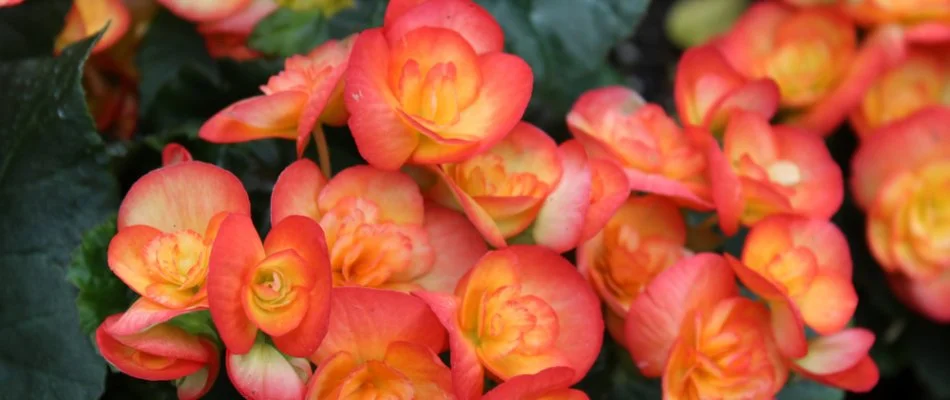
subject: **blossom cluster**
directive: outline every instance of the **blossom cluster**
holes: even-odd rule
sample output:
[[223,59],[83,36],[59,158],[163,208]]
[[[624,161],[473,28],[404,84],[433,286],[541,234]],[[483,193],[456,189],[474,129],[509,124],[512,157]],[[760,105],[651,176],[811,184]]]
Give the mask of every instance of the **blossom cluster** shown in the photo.
[[[899,294],[931,317],[949,320],[950,211],[950,111],[941,107],[947,82],[944,39],[950,39],[950,10],[937,6],[887,9],[879,2],[776,1],[753,4],[728,33],[684,53],[675,75],[676,118],[622,85],[592,89],[578,98],[565,120],[573,138],[559,144],[540,128],[522,120],[532,94],[533,72],[525,60],[504,51],[505,34],[491,14],[471,0],[390,0],[382,25],[286,59],[285,68],[260,88],[261,94],[229,105],[201,125],[199,138],[217,144],[277,138],[295,141],[298,159],[282,171],[272,190],[269,228],[255,225],[247,192],[239,179],[222,168],[196,160],[180,144],[166,146],[162,166],[137,180],[119,208],[118,231],[108,248],[108,267],[140,297],[125,312],[108,317],[95,332],[102,357],[123,372],[140,379],[175,382],[180,399],[196,399],[208,392],[222,367],[237,390],[248,399],[497,399],[588,398],[572,387],[588,373],[602,348],[605,333],[624,348],[644,377],[661,378],[664,399],[773,398],[792,374],[851,391],[870,391],[878,381],[878,368],[868,354],[875,336],[850,324],[858,302],[847,240],[830,219],[844,201],[845,179],[822,139],[847,119],[862,138],[851,176],[856,201],[869,212],[868,239]],[[253,26],[278,6],[270,0],[160,1],[168,10],[197,23],[213,55],[237,58],[257,57],[245,44]],[[77,0],[61,40],[66,43],[114,21],[95,51],[115,50],[136,20],[120,0]],[[366,165],[351,166],[331,176],[324,126],[347,126]],[[213,334],[193,333],[175,323],[176,317],[207,312]],[[716,253],[724,238],[747,231],[740,254]],[[316,142],[319,164],[303,156],[311,141]],[[484,393],[486,378],[499,384]],[[705,219],[689,225],[687,215]],[[869,31],[859,42],[858,27]]]

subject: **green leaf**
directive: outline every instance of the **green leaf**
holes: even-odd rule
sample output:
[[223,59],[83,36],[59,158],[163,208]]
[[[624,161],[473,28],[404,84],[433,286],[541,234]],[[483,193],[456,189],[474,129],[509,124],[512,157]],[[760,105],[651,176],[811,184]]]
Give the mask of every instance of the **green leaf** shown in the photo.
[[369,28],[378,27],[382,25],[388,1],[384,0],[355,0],[353,6],[343,10],[331,17],[328,23],[328,30],[331,38],[337,39],[341,39]]
[[81,331],[75,307],[76,290],[64,279],[71,253],[80,243],[82,234],[113,213],[118,204],[117,185],[100,156],[103,147],[86,107],[80,81],[83,64],[95,42],[95,38],[82,41],[67,49],[57,58],[38,58],[0,64],[0,171],[0,280],[4,285],[0,297],[0,376],[4,384],[4,397],[13,399],[36,398],[95,398],[102,393],[106,369],[105,364]]
[[[476,0],[493,14],[504,29],[507,50],[524,58],[532,67],[535,77],[535,90],[532,108],[546,110],[560,121],[574,100],[584,91],[604,84],[621,82],[608,66],[607,54],[620,40],[631,36],[649,4],[649,0]],[[550,117],[542,121],[553,121]]]
[[66,14],[73,2],[69,0],[45,0],[41,1],[26,1],[17,6],[7,7],[0,7],[0,37],[3,43],[0,47],[0,60],[11,60],[20,58],[44,56],[52,54],[56,37],[63,28]]
[[209,310],[203,310],[180,315],[169,321],[172,324],[181,328],[190,333],[197,335],[202,335],[210,338],[216,341],[218,340],[218,336],[211,318]]
[[140,115],[144,118],[182,121],[191,116],[202,116],[208,112],[208,106],[202,96],[177,95],[182,92],[195,93],[214,91],[223,84],[221,74],[216,63],[209,54],[201,36],[192,24],[165,10],[161,10],[156,16],[142,42],[140,50],[136,58],[136,64],[141,72],[140,89]]
[[277,55],[285,57],[297,54],[304,54],[315,48],[329,38],[329,32],[326,20],[320,10],[297,11],[282,7],[262,20],[255,28],[249,40],[249,46],[266,54]]
[[842,390],[820,384],[819,383],[796,376],[789,379],[789,381],[776,396],[776,400],[843,400],[846,394]]
[[134,295],[122,281],[114,275],[108,265],[107,258],[108,246],[112,238],[116,233],[116,216],[114,215],[84,234],[79,248],[74,252],[73,259],[65,277],[80,290],[75,303],[79,312],[79,320],[82,331],[88,335],[92,335],[97,327],[110,315],[125,311],[134,299]]

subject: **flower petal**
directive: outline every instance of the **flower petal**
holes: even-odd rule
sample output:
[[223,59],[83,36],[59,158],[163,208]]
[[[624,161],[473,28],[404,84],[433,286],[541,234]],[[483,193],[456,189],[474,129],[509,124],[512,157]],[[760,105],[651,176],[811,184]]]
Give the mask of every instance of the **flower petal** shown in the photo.
[[824,375],[841,372],[851,368],[860,362],[862,358],[866,357],[874,342],[876,336],[867,329],[859,328],[845,330],[833,335],[818,337],[810,342],[808,348],[808,355],[795,361],[796,366],[813,374]]
[[238,102],[217,113],[202,126],[199,132],[200,138],[213,143],[237,143],[261,139],[272,138],[298,139],[298,120],[308,100],[308,94],[301,91],[285,91],[267,95],[255,96]]
[[177,395],[179,400],[198,400],[210,391],[218,376],[220,368],[220,359],[216,345],[209,340],[201,338],[201,342],[206,351],[209,355],[208,363],[196,373],[189,375],[182,379],[176,382],[177,390]]
[[327,185],[327,179],[314,162],[308,159],[299,159],[282,171],[274,185],[271,200],[271,223],[275,225],[285,218],[292,215],[300,215],[308,217],[316,221],[320,220],[321,216],[317,201],[322,190]]
[[585,217],[581,237],[582,242],[590,239],[600,231],[616,211],[620,208],[630,195],[630,186],[624,172],[615,162],[605,159],[590,159],[592,178],[592,194],[590,206]]
[[387,349],[384,360],[385,364],[402,374],[412,382],[415,396],[420,399],[428,399],[451,398],[453,393],[452,376],[448,367],[443,363],[432,349],[416,343],[406,342],[393,342]]
[[453,293],[458,282],[488,250],[484,240],[479,232],[463,214],[444,208],[433,203],[426,203],[424,228],[428,235],[430,248],[439,250],[434,252],[435,258],[428,273],[415,281],[427,291],[446,293]]
[[250,218],[245,215],[231,214],[221,224],[219,233],[213,244],[209,260],[207,283],[208,299],[212,318],[222,340],[230,353],[241,354],[247,353],[254,344],[257,328],[247,317],[242,306],[241,294],[244,289],[244,280],[250,270],[265,258],[264,248]]
[[248,196],[240,180],[231,173],[219,167],[202,162],[190,161],[159,168],[146,174],[133,184],[119,208],[118,217],[118,226],[119,230],[132,225],[146,225],[164,232],[173,232],[186,229],[199,233],[204,233],[213,217],[220,212],[229,212],[250,215],[250,204]]
[[393,291],[356,287],[340,287],[332,289],[331,298],[329,331],[319,349],[310,359],[319,364],[336,353],[343,351],[351,353],[359,359],[367,360],[371,359],[382,360],[388,346],[391,342],[402,341],[423,345],[436,352],[441,350],[445,342],[445,332],[436,317],[423,301],[408,294]]
[[545,398],[545,396],[563,389],[569,388],[575,374],[574,370],[568,367],[552,367],[531,375],[520,375],[512,378],[493,389],[484,395],[481,400],[496,400],[519,399],[531,400]]
[[318,202],[321,213],[325,213],[347,198],[360,198],[371,201],[378,207],[380,222],[393,222],[399,224],[422,224],[424,216],[423,198],[418,186],[408,175],[397,171],[387,171],[363,165],[357,165],[346,169],[340,172],[333,177],[320,194]]
[[[230,380],[241,395],[250,400],[300,400],[305,393],[305,384],[310,375],[310,366],[305,361],[301,363],[294,360],[289,360],[272,346],[264,343],[255,343],[246,354],[236,354],[228,351],[226,358],[228,375]],[[299,366],[305,365],[306,371],[300,371]]]
[[[198,338],[174,326],[161,325],[136,334],[117,337],[109,334],[110,326],[121,317],[119,313],[106,318],[96,331],[95,339],[101,355],[111,364],[126,374],[141,379],[157,381],[177,379],[191,374],[202,368],[208,357]],[[143,352],[152,357],[137,357],[138,352]]]
[[164,167],[169,165],[187,161],[192,161],[193,158],[189,151],[183,145],[176,143],[169,143],[163,148],[162,155],[162,163]]
[[562,174],[558,184],[546,198],[535,220],[532,232],[535,243],[545,246],[559,253],[563,253],[576,247],[580,241],[591,198],[591,169],[584,149],[580,142],[575,140],[563,143],[558,149],[558,155],[561,162]]
[[140,297],[123,313],[121,317],[109,326],[109,334],[114,335],[131,335],[142,331],[148,328],[167,321],[179,315],[185,314],[197,310],[196,308],[171,309],[154,302],[145,297]]
[[370,165],[387,170],[397,170],[409,159],[419,142],[419,135],[403,122],[395,108],[396,101],[392,92],[388,86],[387,79],[389,72],[389,48],[381,28],[365,30],[357,37],[345,75],[344,100],[350,114],[349,125],[360,154]]
[[684,317],[692,310],[703,305],[712,305],[723,299],[738,295],[738,289],[735,283],[735,276],[721,256],[709,253],[702,253],[682,260],[659,274],[633,302],[626,317],[625,327],[626,345],[640,371],[647,377],[659,377],[662,373],[669,353],[674,341],[679,334]]
[[474,400],[480,398],[483,390],[484,380],[484,370],[479,360],[475,347],[460,331],[458,323],[459,318],[458,314],[459,304],[457,297],[449,294],[429,292],[417,292],[413,294],[425,301],[448,333],[450,348],[450,361],[454,391],[459,400]]
[[251,0],[159,0],[157,1],[179,16],[194,22],[201,22],[212,21],[222,19],[245,8],[249,4]]
[[121,229],[110,241],[108,251],[108,264],[113,273],[135,292],[141,295],[146,295],[148,286],[152,284],[150,268],[144,257],[144,248],[155,238],[160,236],[163,232],[149,226],[137,225]]
[[386,11],[384,27],[386,36],[392,41],[397,40],[412,30],[422,27],[436,27],[448,29],[459,33],[469,42],[478,54],[503,51],[504,45],[504,34],[500,26],[491,14],[474,2],[469,0],[431,0],[425,1],[413,0],[391,1]]
[[456,201],[460,206],[462,210],[478,231],[482,234],[489,244],[496,248],[502,248],[507,246],[504,235],[495,221],[478,202],[462,190],[454,181],[449,178],[441,167],[431,168],[440,178],[445,185],[454,196]]

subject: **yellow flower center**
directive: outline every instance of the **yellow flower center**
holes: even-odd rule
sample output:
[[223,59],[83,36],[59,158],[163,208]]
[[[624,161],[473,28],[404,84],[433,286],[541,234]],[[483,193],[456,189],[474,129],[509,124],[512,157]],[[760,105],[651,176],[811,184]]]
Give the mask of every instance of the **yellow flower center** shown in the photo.
[[509,354],[534,355],[543,354],[554,345],[558,337],[558,318],[553,308],[542,299],[532,295],[522,295],[520,285],[515,284],[500,287],[484,294],[481,303],[482,312],[478,322],[477,340],[481,342],[480,350],[489,358],[502,358]]
[[599,272],[595,279],[601,280],[605,290],[609,291],[612,296],[617,299],[626,307],[642,292],[655,276],[673,264],[684,256],[684,248],[663,238],[644,238],[632,227],[625,225],[608,225],[603,234],[603,252],[595,259],[594,267]]
[[525,196],[543,199],[551,189],[546,183],[539,180],[537,176],[529,172],[511,172],[506,169],[505,160],[498,154],[483,154],[460,164],[447,166],[447,171],[452,179],[456,182],[463,191],[473,197],[506,197]]
[[193,295],[205,281],[207,274],[206,246],[201,235],[191,230],[183,230],[172,233],[163,234],[151,240],[145,247],[145,259],[149,266],[149,270],[155,281],[176,286],[182,291],[190,291]]

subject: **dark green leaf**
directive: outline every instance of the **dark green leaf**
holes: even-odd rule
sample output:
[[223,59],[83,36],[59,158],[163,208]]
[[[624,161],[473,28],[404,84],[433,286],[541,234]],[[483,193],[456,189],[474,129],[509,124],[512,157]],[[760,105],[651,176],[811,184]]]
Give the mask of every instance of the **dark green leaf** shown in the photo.
[[162,106],[175,105],[172,109],[165,113],[170,117],[185,118],[175,113],[190,117],[205,109],[202,105],[202,97],[184,96],[175,96],[173,101],[161,102],[160,98],[169,97],[174,93],[188,90],[197,93],[204,91],[212,91],[218,86],[222,85],[222,79],[216,63],[208,53],[201,35],[197,32],[195,26],[167,11],[163,10],[156,16],[143,40],[140,50],[136,58],[136,64],[141,72],[140,91],[140,113],[143,117],[156,112],[152,109],[160,102]]
[[121,373],[113,373],[108,376],[106,392],[102,396],[100,400],[125,400],[129,399],[144,400],[177,400],[178,398],[174,385],[168,381],[159,381],[155,382],[140,380]]
[[950,326],[937,325],[931,322],[919,319],[909,325],[901,339],[901,343],[907,355],[912,369],[920,380],[928,387],[931,392],[939,398],[950,398],[950,359],[948,355],[950,351]]
[[0,7],[0,37],[2,41],[0,48],[0,60],[11,60],[20,58],[46,56],[53,53],[55,39],[64,26],[65,16],[73,1],[68,0],[43,0],[41,1],[28,1],[12,7]]
[[76,302],[79,313],[80,327],[84,333],[91,335],[107,316],[125,311],[134,299],[132,293],[122,281],[113,274],[107,263],[107,254],[108,246],[112,238],[116,233],[116,217],[114,215],[83,235],[82,243],[74,253],[72,262],[67,273],[67,279],[80,290]]
[[524,58],[532,67],[535,78],[535,89],[532,107],[534,113],[545,112],[558,118],[543,114],[540,119],[543,126],[549,122],[561,120],[577,96],[584,91],[605,84],[615,84],[621,81],[607,64],[608,53],[619,41],[631,35],[645,12],[649,1],[644,0],[476,0],[492,13],[505,30],[506,49]]
[[776,400],[843,400],[845,397],[845,392],[839,389],[823,385],[813,381],[798,377],[792,377],[789,381],[776,396]]
[[324,17],[319,10],[297,11],[287,8],[280,8],[260,22],[255,28],[249,40],[250,47],[267,54],[286,57],[297,54],[304,54],[315,48],[329,38],[328,26]]
[[0,282],[5,283],[0,298],[0,369],[5,397],[14,399],[37,398],[88,399],[97,397],[103,390],[106,366],[80,329],[75,306],[76,290],[64,279],[71,253],[80,243],[82,234],[113,213],[118,203],[116,182],[99,156],[102,144],[87,110],[80,84],[83,64],[96,40],[89,39],[70,47],[58,58],[40,58],[0,64],[0,160]]
[[202,335],[210,338],[214,340],[218,340],[218,336],[212,321],[209,310],[202,310],[177,316],[168,322],[179,327],[190,333],[197,335]]
[[341,39],[369,28],[378,27],[382,25],[388,1],[384,0],[355,0],[352,7],[345,9],[334,15],[330,18],[328,26],[330,37],[336,39]]

